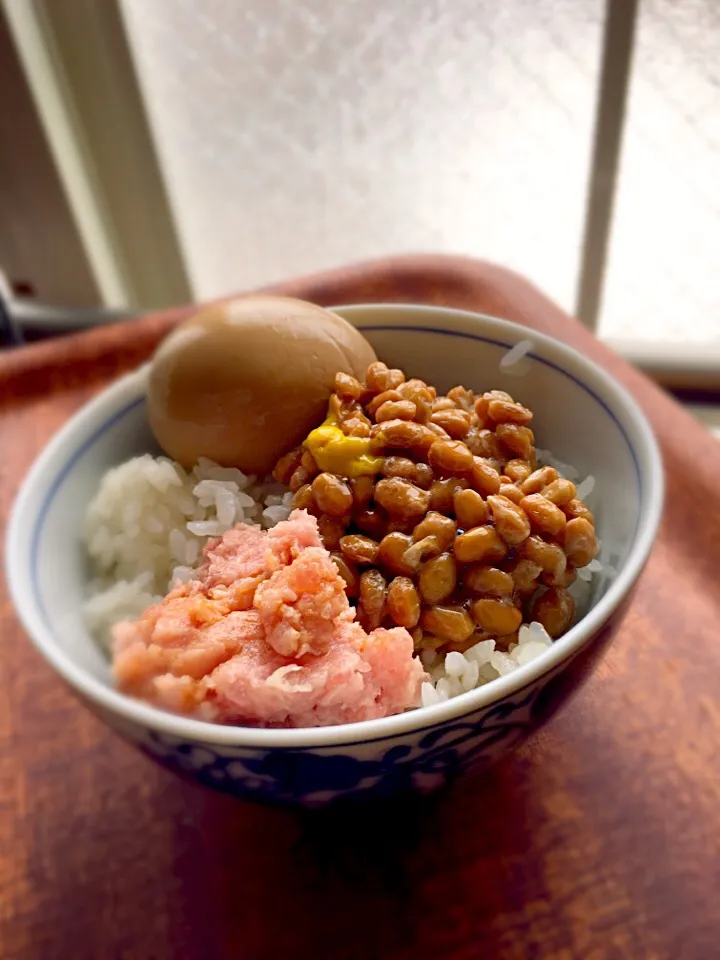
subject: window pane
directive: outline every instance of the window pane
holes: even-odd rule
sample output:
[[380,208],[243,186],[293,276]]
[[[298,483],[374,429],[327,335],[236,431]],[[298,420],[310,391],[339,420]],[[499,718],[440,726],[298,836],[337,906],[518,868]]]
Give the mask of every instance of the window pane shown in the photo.
[[600,332],[617,340],[720,342],[720,94],[720,4],[715,0],[648,0],[640,5],[634,67],[615,218],[605,285]]
[[357,0],[340,3],[329,0],[172,0],[123,0],[123,11],[196,294],[203,297],[384,253],[427,250],[466,253],[506,263],[529,276],[567,308],[574,306],[603,16],[603,0],[514,0],[480,5],[476,0]]

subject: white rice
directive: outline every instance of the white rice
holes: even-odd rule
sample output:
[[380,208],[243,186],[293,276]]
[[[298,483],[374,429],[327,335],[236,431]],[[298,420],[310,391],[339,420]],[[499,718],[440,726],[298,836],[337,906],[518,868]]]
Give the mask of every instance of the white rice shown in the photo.
[[[550,450],[536,448],[537,465],[545,465],[554,467],[562,477],[576,482],[580,475],[578,470],[571,465],[564,462],[553,456]],[[594,479],[591,484],[594,486]]]
[[523,376],[529,371],[531,364],[526,355],[533,349],[534,343],[529,339],[525,339],[520,341],[504,354],[499,363],[499,369],[505,373],[514,376]]
[[433,651],[424,651],[421,655],[422,663],[432,679],[421,686],[421,705],[428,706],[441,702],[471,690],[511,672],[540,655],[551,646],[552,640],[541,625],[535,622],[520,628],[517,644],[512,644],[507,652],[496,649],[495,640],[482,640],[463,653],[452,652],[442,656]]
[[247,476],[237,469],[221,467],[205,458],[189,473],[171,459],[146,454],[107,471],[86,513],[84,535],[85,543],[96,577],[91,584],[85,615],[89,629],[105,645],[111,628],[118,621],[137,617],[146,607],[166,594],[174,582],[189,580],[209,538],[221,535],[240,521],[268,528],[289,516],[292,495],[281,485]]
[[594,489],[595,485],[595,477],[591,475],[584,479],[581,483],[576,486],[576,497],[581,500],[586,501]]

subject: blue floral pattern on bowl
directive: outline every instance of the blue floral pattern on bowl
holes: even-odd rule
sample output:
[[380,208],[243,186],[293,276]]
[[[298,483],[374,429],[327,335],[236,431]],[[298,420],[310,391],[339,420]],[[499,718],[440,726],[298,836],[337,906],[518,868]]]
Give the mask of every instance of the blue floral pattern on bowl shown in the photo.
[[323,748],[265,750],[190,743],[150,730],[139,743],[143,751],[177,773],[188,775],[206,785],[242,798],[281,803],[302,803],[308,806],[324,805],[340,799],[358,799],[370,794],[375,797],[390,796],[410,790],[429,791],[454,779],[468,768],[488,764],[527,737],[536,724],[531,711],[540,687],[536,685],[462,720],[407,734],[400,738]]

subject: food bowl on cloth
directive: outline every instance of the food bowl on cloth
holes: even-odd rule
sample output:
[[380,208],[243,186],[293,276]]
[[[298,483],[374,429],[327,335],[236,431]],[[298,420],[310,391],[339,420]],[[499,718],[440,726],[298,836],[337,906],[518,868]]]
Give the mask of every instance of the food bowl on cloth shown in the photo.
[[108,660],[88,630],[82,613],[90,575],[81,537],[85,510],[106,470],[130,457],[156,450],[146,413],[147,366],[122,378],[78,412],[49,443],[27,476],[14,508],[7,539],[7,575],[19,618],[36,648],[89,709],[112,729],[171,770],[241,798],[318,807],[334,801],[433,790],[467,770],[483,768],[522,742],[565,702],[591,670],[616,631],[656,536],[663,502],[663,473],[657,445],[646,419],[626,391],[595,364],[554,339],[502,320],[434,306],[364,305],[333,309],[363,332],[381,359],[445,390],[459,383],[475,389],[501,389],[517,397],[535,413],[536,444],[594,484],[590,499],[601,544],[577,623],[538,655],[477,689],[390,717],[327,727],[272,729],[215,724],[166,712],[115,690]]

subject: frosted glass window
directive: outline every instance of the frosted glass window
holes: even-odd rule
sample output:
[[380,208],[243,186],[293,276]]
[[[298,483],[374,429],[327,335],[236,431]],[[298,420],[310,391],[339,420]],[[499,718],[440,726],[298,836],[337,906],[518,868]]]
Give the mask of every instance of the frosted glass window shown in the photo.
[[574,307],[604,7],[600,0],[507,0],[480,4],[475,0],[201,0],[122,0],[122,7],[153,132],[196,295],[203,298],[355,260],[396,252],[439,251],[486,256],[527,274],[566,308]]
[[646,0],[640,7],[627,124],[599,332],[617,339],[720,342],[720,4],[715,0]]

